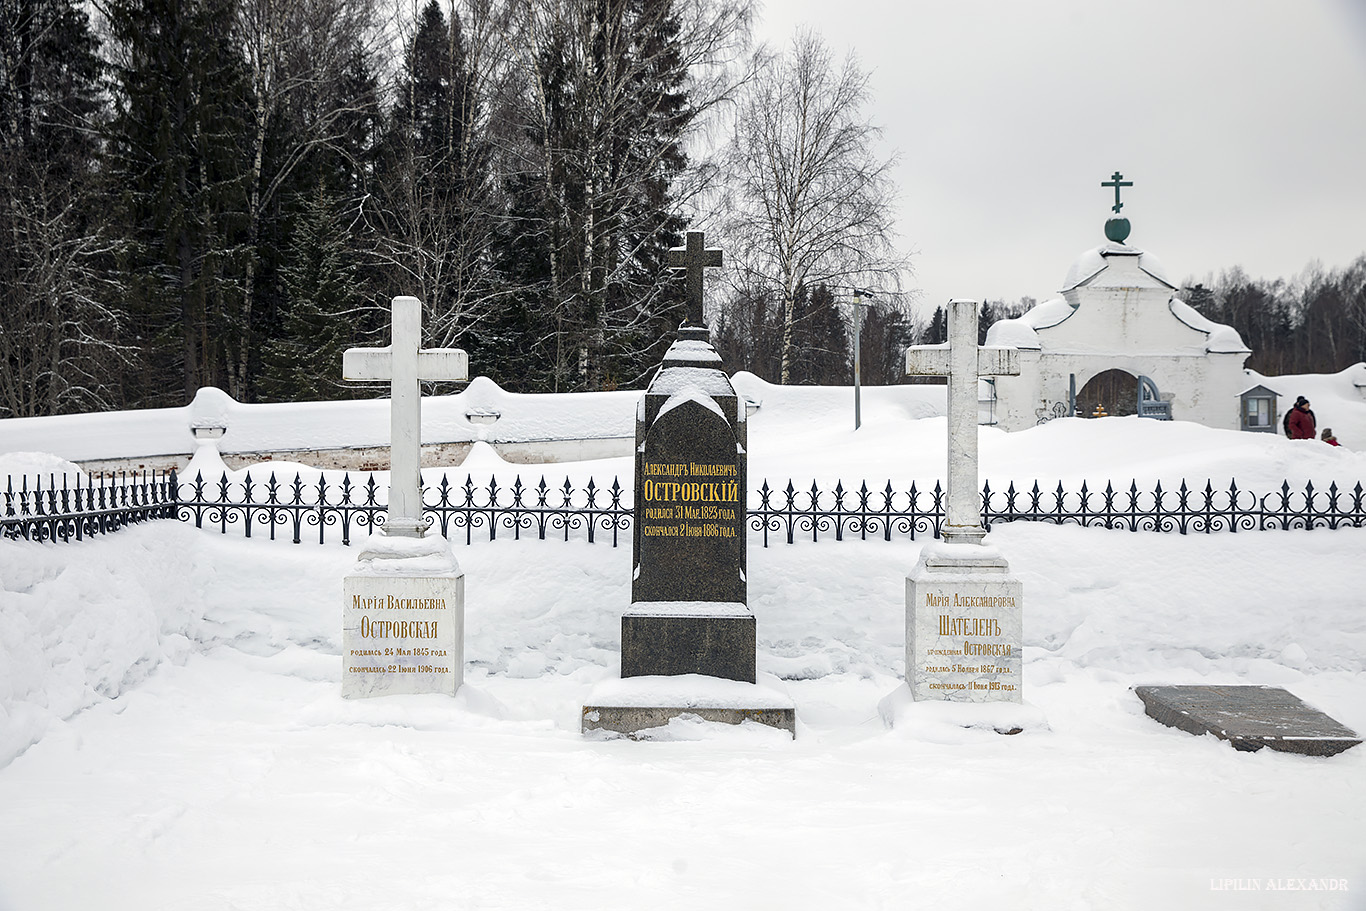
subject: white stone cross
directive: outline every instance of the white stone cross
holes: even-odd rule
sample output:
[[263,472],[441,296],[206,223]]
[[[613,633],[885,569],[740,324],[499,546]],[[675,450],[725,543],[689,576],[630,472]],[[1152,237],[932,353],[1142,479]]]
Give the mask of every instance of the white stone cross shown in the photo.
[[392,300],[391,345],[381,348],[352,348],[345,351],[343,357],[343,376],[349,381],[391,380],[391,444],[389,501],[384,534],[419,538],[425,533],[420,468],[421,380],[461,381],[468,379],[468,358],[465,351],[458,349],[421,349],[421,302],[415,297],[399,296]]
[[1014,348],[978,347],[978,301],[953,299],[948,305],[948,341],[945,345],[909,347],[906,351],[905,371],[907,375],[948,376],[948,497],[943,539],[947,543],[980,543],[986,532],[982,525],[978,488],[978,381],[981,376],[1016,375],[1020,374],[1018,350]]

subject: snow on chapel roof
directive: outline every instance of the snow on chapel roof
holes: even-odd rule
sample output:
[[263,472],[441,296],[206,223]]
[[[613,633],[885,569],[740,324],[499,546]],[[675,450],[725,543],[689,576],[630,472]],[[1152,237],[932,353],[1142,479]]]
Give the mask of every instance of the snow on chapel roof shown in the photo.
[[1175,317],[1190,327],[1207,334],[1206,350],[1211,353],[1252,353],[1246,346],[1237,330],[1230,326],[1213,322],[1199,313],[1178,297],[1174,296],[1169,300],[1169,308]]
[[1111,257],[1137,257],[1138,269],[1166,287],[1175,289],[1175,285],[1168,280],[1165,269],[1155,255],[1139,248],[1123,244],[1109,242],[1103,245],[1083,252],[1074,262],[1068,272],[1061,290],[1064,294],[1079,287],[1095,284],[1098,276],[1112,267]]
[[997,321],[988,328],[985,342],[986,346],[999,346],[1041,350],[1041,344],[1036,331],[1060,324],[1074,313],[1076,308],[1064,298],[1059,297],[1038,304],[1019,317]]
[[1250,353],[1237,331],[1230,326],[1216,323],[1206,318],[1175,295],[1177,287],[1168,280],[1166,270],[1156,256],[1139,248],[1115,242],[1108,242],[1084,252],[1074,261],[1067,274],[1062,291],[1066,296],[1051,299],[1037,305],[1018,318],[998,321],[989,327],[985,343],[990,346],[1005,346],[1031,350],[1043,350],[1038,332],[1061,324],[1082,306],[1078,291],[1111,287],[1133,287],[1136,282],[1155,290],[1169,290],[1168,309],[1183,324],[1207,335],[1205,350],[1210,353]]

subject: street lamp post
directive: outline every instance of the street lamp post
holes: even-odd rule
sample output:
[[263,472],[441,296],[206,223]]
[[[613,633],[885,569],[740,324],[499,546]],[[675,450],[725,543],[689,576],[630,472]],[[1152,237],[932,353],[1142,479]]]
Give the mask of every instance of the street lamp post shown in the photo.
[[860,376],[861,355],[860,330],[862,319],[861,307],[870,306],[862,301],[864,297],[873,298],[873,292],[864,289],[852,288],[854,312],[854,405],[855,429],[859,429],[861,425]]

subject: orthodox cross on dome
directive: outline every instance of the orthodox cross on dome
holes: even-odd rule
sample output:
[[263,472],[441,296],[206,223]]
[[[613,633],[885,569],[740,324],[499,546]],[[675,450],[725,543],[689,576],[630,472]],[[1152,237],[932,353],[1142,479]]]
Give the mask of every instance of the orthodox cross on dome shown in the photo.
[[350,381],[391,380],[391,445],[389,498],[384,534],[392,536],[421,537],[425,533],[420,468],[421,380],[466,380],[468,376],[468,358],[465,351],[458,349],[421,349],[421,303],[416,297],[399,296],[392,300],[392,340],[390,345],[380,348],[349,348],[343,354],[343,376]]
[[689,231],[686,235],[686,246],[668,250],[668,264],[670,268],[687,270],[685,281],[687,304],[686,325],[703,326],[703,276],[705,267],[718,267],[722,265],[722,251],[718,248],[705,249],[704,232]]
[[947,454],[948,486],[943,540],[947,543],[979,544],[986,533],[981,521],[981,508],[978,489],[978,383],[981,376],[1019,375],[1019,352],[1016,348],[978,346],[978,301],[953,299],[948,305],[948,342],[944,345],[911,347],[905,350],[905,371],[907,375],[948,376],[948,450]]
[[1115,203],[1111,210],[1117,214],[1121,211],[1123,204],[1120,197],[1122,187],[1132,187],[1134,182],[1122,180],[1122,174],[1116,170],[1112,176],[1111,181],[1106,182],[1102,182],[1101,187],[1113,187],[1115,192]]

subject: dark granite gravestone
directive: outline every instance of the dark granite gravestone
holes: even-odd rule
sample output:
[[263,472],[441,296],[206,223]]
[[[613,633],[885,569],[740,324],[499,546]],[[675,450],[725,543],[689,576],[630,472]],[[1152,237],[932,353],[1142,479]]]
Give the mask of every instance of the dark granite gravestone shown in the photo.
[[1134,690],[1144,704],[1147,715],[1162,723],[1196,735],[1208,733],[1230,742],[1237,750],[1254,751],[1266,747],[1279,751],[1321,756],[1334,755],[1361,743],[1360,736],[1327,715],[1309,706],[1284,689],[1264,686],[1138,686]]
[[632,604],[622,618],[622,677],[697,673],[753,683],[755,679],[755,619],[746,606],[746,473],[744,404],[719,366],[720,359],[706,338],[706,331],[684,327],[646,391],[638,412],[633,545]]
[[623,614],[621,678],[597,685],[582,709],[582,732],[652,739],[679,717],[734,724],[753,722],[795,733],[795,706],[787,695],[756,684],[756,619],[746,605],[746,478],[747,410],[724,371],[702,319],[702,269],[722,264],[720,250],[706,250],[701,232],[688,232],[686,247],[670,251],[670,266],[687,270],[688,317],[637,407],[632,603]]

